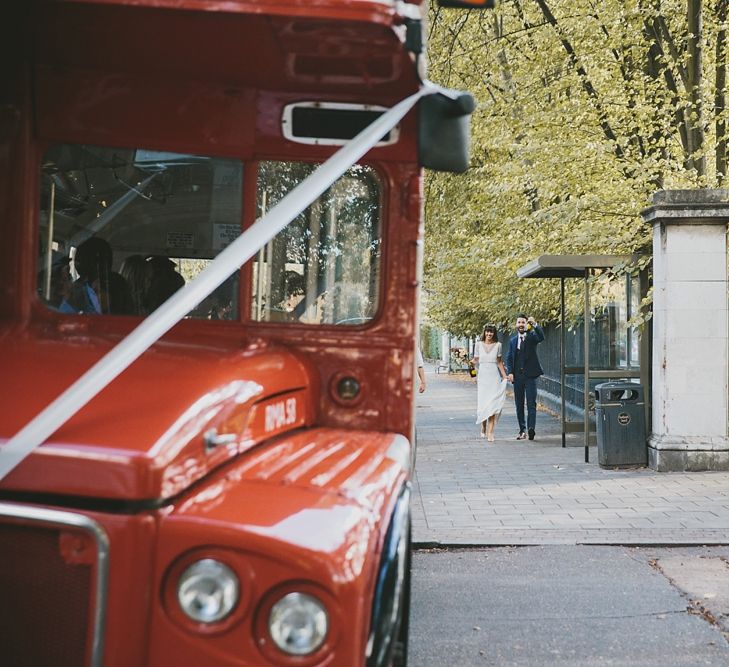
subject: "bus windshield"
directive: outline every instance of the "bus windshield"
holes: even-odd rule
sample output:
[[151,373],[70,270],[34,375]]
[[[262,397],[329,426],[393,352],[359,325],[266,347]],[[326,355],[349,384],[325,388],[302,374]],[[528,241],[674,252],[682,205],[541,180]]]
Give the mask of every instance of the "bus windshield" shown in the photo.
[[[243,200],[243,163],[239,160],[159,151],[64,144],[51,147],[44,156],[41,178],[38,283],[38,298],[51,310],[70,315],[110,315],[147,316],[183,285],[194,278],[241,232]],[[253,259],[250,318],[256,321],[359,325],[373,318],[378,306],[380,247],[380,187],[375,171],[356,164],[272,241]],[[261,216],[317,167],[306,163],[268,161],[259,164],[257,213]],[[190,319],[240,320],[240,271],[235,274],[187,315]]]

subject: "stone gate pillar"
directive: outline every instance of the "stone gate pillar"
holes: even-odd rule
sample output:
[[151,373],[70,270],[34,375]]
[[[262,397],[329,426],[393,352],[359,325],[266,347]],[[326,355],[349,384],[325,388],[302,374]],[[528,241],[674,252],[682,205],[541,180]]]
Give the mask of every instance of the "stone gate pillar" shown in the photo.
[[729,470],[728,406],[729,402],[728,387],[727,246],[727,224],[729,220],[729,189],[660,191],[654,194],[652,205],[642,212],[643,219],[653,226],[653,269],[654,281],[652,379],[652,434],[649,440],[649,466],[660,471]]

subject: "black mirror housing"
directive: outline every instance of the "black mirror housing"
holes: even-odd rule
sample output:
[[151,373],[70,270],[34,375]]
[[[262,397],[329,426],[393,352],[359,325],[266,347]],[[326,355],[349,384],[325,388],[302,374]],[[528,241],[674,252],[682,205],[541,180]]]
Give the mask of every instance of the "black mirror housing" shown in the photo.
[[420,166],[438,171],[461,173],[468,169],[470,161],[470,116],[475,108],[475,101],[472,95],[466,92],[452,91],[452,94],[436,93],[424,96],[418,103],[419,117],[418,156]]

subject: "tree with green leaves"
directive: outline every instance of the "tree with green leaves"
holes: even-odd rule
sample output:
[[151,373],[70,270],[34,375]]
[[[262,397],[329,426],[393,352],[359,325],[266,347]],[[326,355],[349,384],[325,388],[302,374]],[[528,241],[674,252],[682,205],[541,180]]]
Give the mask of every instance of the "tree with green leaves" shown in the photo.
[[717,0],[711,4],[691,0],[502,0],[495,10],[484,12],[431,9],[429,36],[430,78],[443,85],[472,91],[479,101],[472,123],[472,166],[465,175],[428,173],[426,185],[426,246],[425,285],[430,321],[457,334],[474,334],[486,321],[506,325],[518,312],[527,311],[542,321],[558,319],[558,281],[519,281],[515,270],[542,254],[643,254],[645,263],[650,256],[651,232],[639,215],[657,189],[721,187],[726,173],[726,42],[727,0]]

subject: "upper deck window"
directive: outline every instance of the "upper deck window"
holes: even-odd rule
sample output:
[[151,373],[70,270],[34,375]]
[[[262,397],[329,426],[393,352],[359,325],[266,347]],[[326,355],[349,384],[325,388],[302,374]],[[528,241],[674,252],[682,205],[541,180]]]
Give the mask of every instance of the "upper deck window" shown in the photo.
[[[44,156],[41,183],[38,294],[47,307],[65,313],[146,316],[197,274],[240,233],[243,164],[236,160],[136,149],[123,149],[64,144],[51,147]],[[188,317],[219,319],[238,318],[237,274],[191,312]]]
[[[381,243],[380,216],[381,201],[379,180],[374,170],[361,164],[351,168],[311,205],[259,252],[253,263],[252,319],[262,321],[297,322],[312,324],[360,325],[374,317],[378,306]],[[259,165],[258,188],[258,216],[263,215],[312,172],[316,165],[294,162],[263,162]]]

